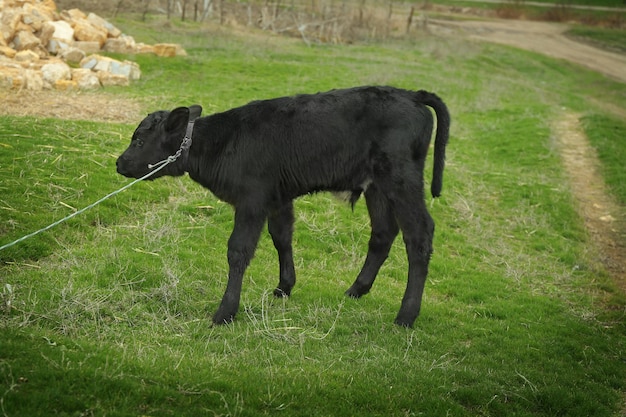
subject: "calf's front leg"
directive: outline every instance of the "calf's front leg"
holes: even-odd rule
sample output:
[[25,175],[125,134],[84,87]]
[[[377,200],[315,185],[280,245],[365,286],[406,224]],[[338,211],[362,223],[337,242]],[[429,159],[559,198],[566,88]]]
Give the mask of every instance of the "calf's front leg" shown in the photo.
[[266,217],[257,210],[235,209],[235,222],[233,231],[228,242],[228,258],[229,270],[227,286],[220,305],[213,317],[213,324],[224,324],[232,322],[239,308],[243,277],[244,273],[250,262],[254,254]]

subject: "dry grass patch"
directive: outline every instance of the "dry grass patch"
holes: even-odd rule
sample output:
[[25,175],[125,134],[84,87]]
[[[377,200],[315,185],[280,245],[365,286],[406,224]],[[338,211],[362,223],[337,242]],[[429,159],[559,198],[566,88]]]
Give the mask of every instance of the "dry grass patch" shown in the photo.
[[101,92],[96,93],[48,91],[30,91],[26,90],[14,91],[0,91],[0,101],[4,104],[0,108],[0,115],[29,116],[75,120],[82,120],[125,123],[135,123],[141,120],[143,114],[141,106],[138,102],[128,98],[124,98]]

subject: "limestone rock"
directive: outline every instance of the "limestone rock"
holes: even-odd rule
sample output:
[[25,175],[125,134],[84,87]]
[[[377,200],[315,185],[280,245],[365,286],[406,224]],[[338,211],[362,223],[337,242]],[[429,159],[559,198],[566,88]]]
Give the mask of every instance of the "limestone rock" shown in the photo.
[[18,51],[25,50],[33,50],[41,46],[41,42],[32,32],[25,30],[21,30],[15,34],[12,43],[13,47]]
[[58,56],[65,61],[71,63],[78,63],[85,58],[86,54],[83,50],[76,47],[69,47],[69,48],[62,50]]
[[79,64],[81,68],[89,69],[94,71],[101,70],[108,70],[108,62],[112,58],[104,57],[99,55],[90,55],[84,58]]
[[99,27],[93,25],[85,19],[74,21],[73,30],[74,28],[74,35],[75,39],[79,41],[96,42],[100,45],[100,47],[104,46],[108,36],[108,33],[106,29]]
[[140,78],[141,73],[138,64],[130,61],[120,61],[99,55],[90,55],[82,60],[80,63],[81,68],[88,69],[99,72],[105,72],[125,77],[131,80],[136,80]]
[[1,10],[0,21],[0,37],[6,45],[12,41],[17,31],[19,23],[21,22],[22,14],[21,9],[13,8],[9,7],[5,7]]
[[26,2],[23,7],[22,23],[30,27],[35,31],[40,31],[44,23],[53,19],[54,15],[53,11],[44,6],[39,3],[30,4]]
[[25,83],[24,76],[24,70],[20,66],[4,65],[0,64],[0,88],[9,89],[18,89],[23,87]]
[[75,9],[65,10],[61,13],[61,18],[69,22],[80,20],[85,20],[87,17],[87,15],[79,9],[73,8]]
[[102,71],[98,73],[98,77],[102,86],[106,87],[113,86],[129,86],[129,78],[122,75],[113,74],[109,72]]
[[55,29],[47,44],[47,49],[50,53],[54,54],[58,54],[63,50],[69,48],[73,44],[74,40],[74,30],[69,23],[62,21],[56,21],[52,22],[47,22]]
[[67,43],[63,41],[56,39],[51,39],[48,43],[47,48],[48,52],[52,54],[56,55],[69,48],[74,43]]
[[187,56],[187,53],[185,49],[180,44],[176,44],[176,55],[179,56]]
[[52,63],[46,64],[42,66],[41,70],[43,77],[44,82],[49,85],[54,86],[57,81],[62,80],[71,80],[71,70],[68,65],[61,61],[57,61]]
[[108,52],[121,53],[132,53],[136,52],[137,48],[137,44],[132,36],[122,35],[116,38],[109,38],[106,42],[103,49]]
[[114,59],[111,63],[109,70],[112,74],[125,76],[131,80],[136,80],[140,79],[141,73],[138,64],[131,61],[125,61],[121,62]]
[[175,44],[165,43],[161,44],[155,44],[154,47],[154,52],[157,56],[166,57],[172,57],[176,56],[177,48]]
[[62,41],[68,44],[72,43],[74,39],[74,30],[70,24],[65,21],[60,20],[58,21],[54,21],[48,22],[54,27],[54,31],[52,35],[52,38]]
[[117,38],[121,36],[122,32],[112,24],[101,17],[93,13],[89,13],[86,20],[96,27],[101,27],[106,29],[108,34],[108,38]]
[[71,70],[72,80],[76,81],[79,89],[83,90],[96,89],[100,88],[100,82],[98,77],[96,73],[88,69],[80,68]]
[[43,89],[44,85],[43,78],[41,71],[30,69],[24,70],[24,77],[26,89],[38,91]]
[[20,62],[34,62],[39,60],[40,59],[39,55],[35,52],[31,50],[24,50],[16,53],[14,57],[15,61]]
[[78,89],[78,85],[76,81],[69,79],[71,80],[64,79],[60,79],[56,81],[55,81],[53,85],[54,88],[61,91],[76,90]]
[[37,14],[42,15],[45,19],[43,20],[54,20],[58,18],[57,7],[54,0],[20,0],[20,3],[24,3],[23,8],[27,13],[32,14]]
[[139,53],[150,53],[154,54],[155,53],[153,45],[148,45],[143,43],[140,43],[136,44],[136,52]]
[[0,54],[9,58],[14,58],[16,54],[17,50],[16,52],[13,48],[6,46],[0,46]]
[[79,41],[74,41],[73,46],[81,50],[86,54],[93,54],[99,52],[101,49],[99,42]]
[[38,36],[42,45],[47,46],[49,42],[52,38],[54,34],[55,30],[55,26],[53,25],[51,21],[47,21],[43,23],[41,28],[38,33]]

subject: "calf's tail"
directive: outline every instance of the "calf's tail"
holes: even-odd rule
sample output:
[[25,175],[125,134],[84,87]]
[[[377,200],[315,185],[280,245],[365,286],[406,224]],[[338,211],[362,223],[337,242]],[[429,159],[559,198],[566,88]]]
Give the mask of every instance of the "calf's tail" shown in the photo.
[[429,106],[434,110],[437,118],[437,124],[435,140],[433,177],[431,184],[431,193],[433,197],[439,197],[441,193],[443,178],[443,174],[445,163],[445,149],[449,138],[450,116],[446,105],[437,95],[423,90],[415,92],[415,102]]

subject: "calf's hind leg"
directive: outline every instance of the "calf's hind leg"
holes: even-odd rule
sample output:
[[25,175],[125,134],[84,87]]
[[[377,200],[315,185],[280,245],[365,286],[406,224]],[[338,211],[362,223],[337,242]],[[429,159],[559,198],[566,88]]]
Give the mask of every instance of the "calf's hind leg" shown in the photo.
[[415,320],[419,314],[421,306],[421,302],[428,270],[429,263],[432,252],[432,241],[434,233],[434,222],[427,210],[421,193],[405,192],[403,196],[394,201],[394,211],[403,234],[409,265],[407,285],[399,312],[395,320],[396,324],[406,327],[412,327]]
[[293,260],[292,241],[294,217],[292,200],[278,210],[271,214],[268,219],[268,230],[272,238],[275,247],[278,253],[280,269],[280,275],[278,287],[274,291],[275,297],[282,297],[289,296],[296,280],[295,271]]
[[368,247],[368,251],[365,262],[353,285],[346,291],[346,295],[354,298],[358,298],[368,293],[371,288],[380,268],[388,256],[392,244],[399,231],[398,226],[388,200],[380,191],[375,184],[371,184],[365,193],[365,197],[371,224],[371,234]]

